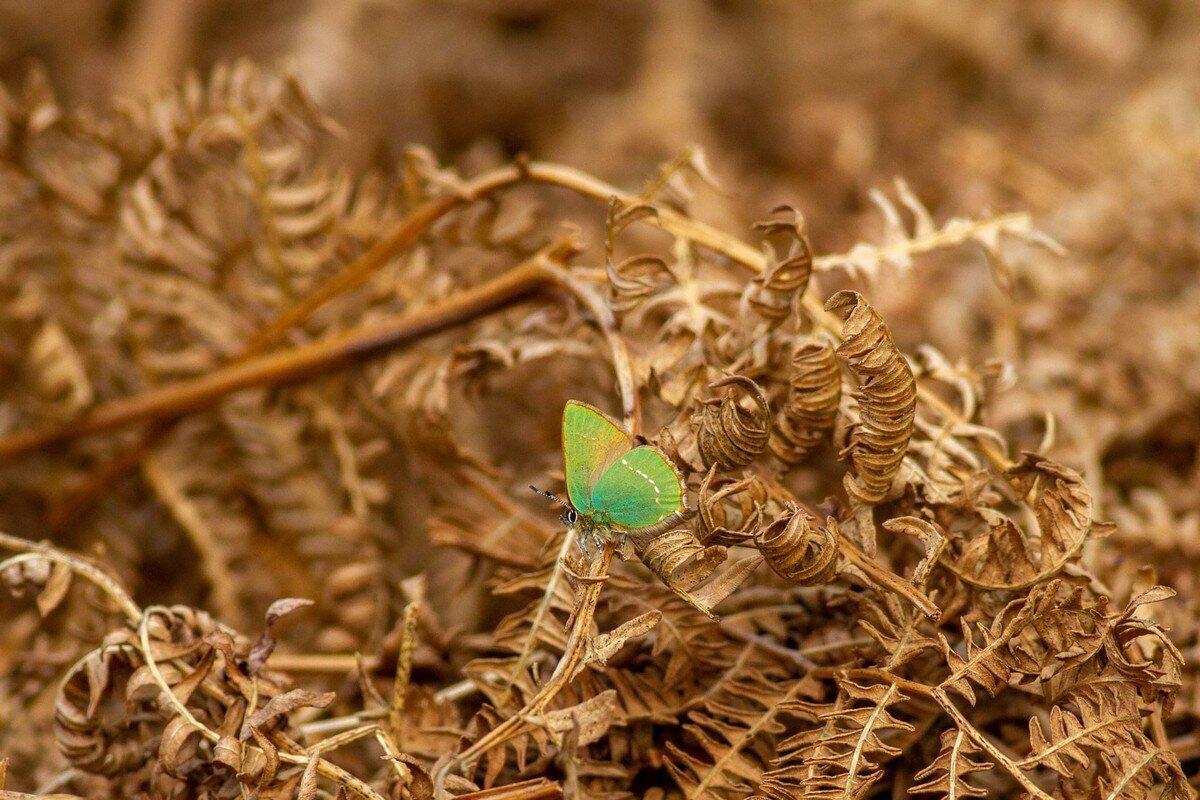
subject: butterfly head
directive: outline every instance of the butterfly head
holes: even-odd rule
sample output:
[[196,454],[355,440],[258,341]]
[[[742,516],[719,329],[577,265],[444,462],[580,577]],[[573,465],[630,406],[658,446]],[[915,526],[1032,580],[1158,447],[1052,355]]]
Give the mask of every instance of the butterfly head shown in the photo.
[[560,518],[561,521],[565,526],[573,528],[578,526],[590,530],[592,529],[591,518],[581,515],[569,502],[565,501],[554,494],[531,485],[528,487],[536,493],[553,501],[564,507],[564,512]]

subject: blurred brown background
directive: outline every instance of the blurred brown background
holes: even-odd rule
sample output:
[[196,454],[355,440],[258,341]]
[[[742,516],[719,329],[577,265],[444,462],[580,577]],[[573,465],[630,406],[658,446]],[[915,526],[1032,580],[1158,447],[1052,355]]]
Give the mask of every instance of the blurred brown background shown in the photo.
[[[572,165],[631,191],[693,143],[701,146],[726,192],[700,195],[695,215],[742,237],[779,201],[804,212],[817,253],[836,253],[884,237],[884,217],[870,196],[877,189],[895,199],[894,179],[903,178],[938,221],[1019,209],[1067,248],[1065,258],[1034,252],[1009,263],[1010,286],[998,287],[981,253],[962,247],[858,284],[910,352],[923,342],[972,367],[1000,357],[1014,369],[1014,388],[999,397],[986,420],[1020,449],[1037,447],[1085,473],[1103,516],[1121,524],[1110,553],[1159,567],[1158,579],[1178,588],[1194,628],[1200,529],[1200,3],[1190,0],[851,0],[837,1],[637,0],[350,0],[340,1],[120,0],[0,0],[0,81],[16,95],[35,70],[44,70],[60,107],[106,113],[115,98],[146,97],[239,58],[292,71],[341,131],[319,145],[352,176],[376,170],[394,178],[408,146],[419,143],[467,176],[523,153]],[[168,574],[179,557],[156,516],[133,517],[119,505],[106,541],[118,551],[132,519],[148,532],[145,542],[110,555],[138,566],[144,575]],[[401,567],[364,549],[355,528],[344,535],[351,556],[407,573],[424,558],[424,547]],[[5,525],[36,540],[43,528],[8,494]],[[178,467],[189,467],[208,438],[200,427],[178,446]],[[202,595],[203,581],[175,576],[169,596]],[[389,449],[378,471],[392,481],[402,456]],[[375,622],[373,601],[356,607],[361,628]],[[37,491],[51,496],[69,485],[45,477]],[[1177,630],[1189,661],[1196,658],[1195,637]],[[8,361],[23,361],[27,347],[10,338]],[[330,639],[317,648],[349,650],[358,640]],[[389,220],[381,217],[361,238],[379,238]],[[0,269],[15,286],[19,281],[0,248]],[[540,458],[557,459],[553,440],[536,447]],[[29,484],[38,467],[11,472]],[[281,424],[279,439],[290,444],[294,430]],[[253,442],[257,421],[240,432]]]
[[879,236],[881,220],[867,193],[902,175],[938,218],[1020,208],[1071,250],[1069,258],[1018,268],[1009,296],[995,289],[985,269],[930,263],[898,276],[873,297],[887,315],[909,314],[897,333],[907,345],[929,340],[952,357],[1005,357],[1019,366],[1022,389],[1059,415],[1059,447],[1093,468],[1125,440],[1193,429],[1200,378],[1197,263],[1200,198],[1200,6],[1188,0],[962,0],[855,0],[848,2],[493,0],[331,2],[192,0],[158,2],[0,1],[0,78],[14,87],[35,63],[44,65],[61,105],[104,108],[112,96],[145,95],[238,57],[294,69],[323,109],[344,126],[335,155],[354,171],[394,168],[409,143],[421,143],[468,174],[520,152],[571,164],[631,189],[690,143],[702,145],[729,194],[704,197],[700,215],[739,233],[778,201],[792,202],[806,214],[817,250],[831,253]]
[[286,63],[297,72],[325,110],[345,125],[344,157],[356,166],[393,162],[407,143],[420,142],[449,158],[481,146],[567,161],[615,181],[634,181],[687,144],[700,143],[737,191],[736,206],[757,215],[766,197],[799,199],[828,247],[862,201],[865,189],[902,173],[930,205],[972,210],[986,204],[1052,211],[1067,195],[1123,168],[1121,153],[1096,148],[1122,130],[1129,150],[1147,134],[1194,136],[1200,12],[1195,3],[1130,0],[999,1],[705,2],[490,0],[324,2],[188,0],[173,2],[4,1],[0,6],[0,75],[11,82],[35,62],[45,64],[62,104],[104,106],[112,95],[142,95],[173,85],[187,69],[206,73],[214,64],[244,56],[262,64]]
[[1199,488],[1197,403],[1200,382],[1200,6],[1189,0],[856,0],[845,2],[494,0],[329,2],[194,0],[162,2],[0,0],[0,80],[15,88],[40,65],[62,106],[105,109],[113,97],[148,95],[237,58],[292,69],[343,131],[333,139],[334,157],[352,171],[394,171],[409,143],[421,143],[467,175],[522,152],[564,162],[631,189],[690,144],[701,144],[728,193],[701,197],[699,215],[738,234],[778,201],[791,202],[806,214],[818,252],[835,252],[880,236],[882,221],[868,194],[902,176],[937,218],[1021,209],[1070,250],[1067,258],[1034,258],[1014,265],[1010,291],[999,291],[983,265],[960,252],[887,277],[870,292],[906,347],[930,341],[953,359],[1005,358],[1017,368],[1018,384],[995,408],[995,424],[1026,432],[1023,446],[1037,445],[1046,423],[1030,418],[1030,407],[1054,412],[1056,422],[1051,451],[1077,465],[1120,506],[1141,486],[1155,485],[1159,542],[1193,529]]

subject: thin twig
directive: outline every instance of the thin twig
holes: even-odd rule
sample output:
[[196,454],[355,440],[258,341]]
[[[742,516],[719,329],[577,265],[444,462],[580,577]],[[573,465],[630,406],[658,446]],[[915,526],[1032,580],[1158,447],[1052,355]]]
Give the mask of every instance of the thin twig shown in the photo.
[[872,680],[890,684],[895,686],[903,692],[914,694],[927,698],[932,698],[933,687],[898,676],[888,670],[880,668],[854,668],[820,667],[812,671],[812,676],[820,678],[862,680]]
[[106,572],[82,557],[72,555],[47,544],[38,543],[0,532],[0,548],[11,550],[26,554],[34,554],[38,557],[65,564],[76,574],[94,584],[115,602],[128,621],[136,623],[142,617],[142,610],[132,599],[120,584]]
[[[290,673],[314,673],[318,674],[331,673],[353,673],[359,666],[354,654],[332,654],[286,653],[277,651],[272,653],[267,662],[272,669]],[[369,671],[373,672],[379,669],[381,660],[378,656],[362,656],[362,664]]]
[[211,407],[228,394],[247,388],[287,384],[329,372],[498,310],[547,287],[558,285],[561,275],[547,268],[575,248],[568,238],[547,247],[513,269],[480,286],[457,293],[443,302],[406,314],[385,319],[371,325],[351,329],[333,337],[218,369],[194,380],[182,381],[101,405],[74,423],[19,433],[0,440],[0,463],[40,448],[143,420],[177,417]]
[[556,800],[562,797],[563,793],[561,787],[556,783],[544,778],[536,778],[518,783],[495,787],[465,794],[457,795],[454,800]]
[[939,686],[931,689],[930,693],[933,698],[954,720],[960,731],[966,733],[975,743],[999,764],[1032,796],[1042,800],[1053,800],[1050,796],[1043,791],[1015,764],[1003,753],[966,718],[950,699],[944,689]]
[[420,606],[410,602],[404,609],[400,627],[400,635],[396,671],[389,708],[388,729],[391,739],[398,747],[403,746],[404,712],[411,675],[413,654],[417,643],[417,614]]
[[918,587],[880,566],[876,561],[865,554],[843,533],[839,530],[840,551],[848,561],[864,573],[871,581],[884,588],[907,599],[925,615],[936,622],[941,618],[941,610]]
[[[299,380],[341,364],[358,360],[374,352],[451,327],[475,316],[496,310],[542,287],[543,282],[520,273],[527,263],[494,280],[419,312],[346,333],[336,339],[281,354],[277,359],[269,357],[235,364],[197,379],[103,405],[72,425],[24,432],[0,440],[0,463],[45,446],[143,419],[184,414],[207,407],[229,392],[253,386]],[[396,254],[417,240],[436,220],[453,209],[503,189],[527,181],[559,186],[605,202],[613,198],[628,205],[638,199],[582,171],[558,164],[533,162],[497,168],[463,184],[456,192],[426,204],[408,216],[400,226],[364,254],[281,315],[249,343],[247,352],[255,352],[305,320],[328,300],[365,281]],[[766,255],[738,238],[667,208],[656,208],[655,213],[638,219],[721,255],[753,271],[762,273],[767,267]],[[802,302],[816,324],[839,338],[842,324],[810,294]],[[917,384],[919,398],[951,422],[964,422],[957,412],[928,389]],[[614,356],[626,419],[637,423],[636,402],[631,396],[632,382],[626,387],[615,348]],[[1011,466],[1011,461],[990,442],[980,441],[980,448],[998,470]],[[342,353],[337,346],[349,347],[353,353]],[[352,333],[361,341],[346,341]],[[303,361],[316,356],[316,365]],[[354,349],[356,343],[371,352]]]

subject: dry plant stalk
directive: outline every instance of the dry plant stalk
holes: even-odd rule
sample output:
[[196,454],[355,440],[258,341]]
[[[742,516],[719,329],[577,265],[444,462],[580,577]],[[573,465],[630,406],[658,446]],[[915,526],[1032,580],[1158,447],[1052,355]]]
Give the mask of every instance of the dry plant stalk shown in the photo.
[[[97,560],[43,542],[33,514],[25,538],[0,534],[0,579],[16,596],[5,634],[26,656],[1,656],[0,752],[9,757],[6,796],[485,798],[682,797],[686,798],[928,796],[1184,798],[1194,795],[1174,748],[1187,714],[1175,700],[1193,679],[1155,611],[1174,594],[1147,575],[1118,596],[1082,558],[1085,545],[1111,532],[1079,472],[1040,453],[1013,453],[1008,432],[987,426],[989,374],[924,351],[910,357],[872,301],[887,284],[819,296],[818,276],[872,273],[982,241],[997,255],[1008,240],[1057,250],[1022,214],[936,223],[905,186],[897,188],[914,230],[837,255],[814,252],[801,215],[781,207],[746,241],[691,216],[687,183],[711,178],[698,149],[672,162],[637,195],[565,166],[519,160],[464,179],[414,149],[399,180],[338,174],[325,163],[320,141],[331,126],[291,78],[235,64],[155,99],[96,118],[63,112],[37,80],[0,96],[0,196],[38,198],[18,214],[0,215],[8,381],[0,398],[6,495],[15,506],[48,510],[78,549],[96,548]],[[594,544],[560,527],[523,487],[558,481],[557,416],[569,396],[614,409],[633,433],[669,452],[685,476],[696,514]],[[152,557],[173,567],[159,585],[144,581]],[[53,706],[43,730],[15,707]],[[668,235],[652,250],[637,234],[649,227]],[[892,223],[900,208],[878,199]]]

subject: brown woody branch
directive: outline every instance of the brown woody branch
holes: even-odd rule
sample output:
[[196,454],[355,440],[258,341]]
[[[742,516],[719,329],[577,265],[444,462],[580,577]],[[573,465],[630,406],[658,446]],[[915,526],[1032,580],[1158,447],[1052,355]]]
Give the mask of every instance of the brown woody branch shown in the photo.
[[18,433],[0,440],[0,463],[40,448],[141,421],[171,419],[211,407],[228,394],[247,388],[282,385],[317,376],[361,361],[391,349],[504,308],[546,288],[563,285],[563,273],[557,263],[576,250],[573,240],[567,237],[551,245],[513,269],[484,284],[455,294],[446,300],[419,310],[346,331],[328,339],[229,365],[193,380],[183,381],[101,405],[74,423]]

